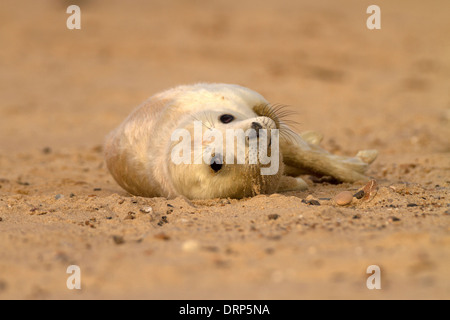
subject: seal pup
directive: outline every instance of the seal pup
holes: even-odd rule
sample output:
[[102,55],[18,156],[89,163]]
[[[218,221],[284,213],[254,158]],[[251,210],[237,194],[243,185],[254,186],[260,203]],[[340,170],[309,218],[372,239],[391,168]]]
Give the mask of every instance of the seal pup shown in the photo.
[[[302,174],[310,174],[318,176],[330,176],[342,182],[351,182],[368,179],[364,174],[369,164],[375,160],[378,153],[374,150],[360,151],[354,158],[334,155],[319,147],[322,136],[314,132],[295,133],[289,126],[282,108],[272,105],[260,94],[242,86],[230,84],[200,83],[199,84],[179,86],[154,95],[135,109],[119,126],[108,135],[105,144],[105,158],[108,169],[119,185],[133,195],[148,197],[162,197],[173,198],[179,196],[184,196],[190,199],[241,198],[262,194],[307,189],[307,184],[298,176]],[[195,155],[195,149],[183,149],[191,161],[174,161],[174,150],[179,147],[179,140],[173,138],[174,132],[181,130],[187,133],[182,140],[190,140],[191,145],[196,143],[192,140],[198,130],[197,122],[207,131],[216,130],[225,134],[225,130],[255,130],[253,136],[245,136],[244,162],[229,161],[228,153],[231,153],[231,160],[236,160],[237,149],[223,151],[218,154],[212,152],[209,160],[198,162],[198,155],[203,156],[209,145],[202,139],[199,154]],[[260,146],[264,136],[267,142],[265,149],[272,161],[277,164],[276,171],[271,174],[261,174],[267,164],[260,161],[252,162],[252,149],[247,147],[255,140]],[[280,149],[273,153],[272,141],[276,142]],[[279,136],[275,140],[272,135],[278,132]]]

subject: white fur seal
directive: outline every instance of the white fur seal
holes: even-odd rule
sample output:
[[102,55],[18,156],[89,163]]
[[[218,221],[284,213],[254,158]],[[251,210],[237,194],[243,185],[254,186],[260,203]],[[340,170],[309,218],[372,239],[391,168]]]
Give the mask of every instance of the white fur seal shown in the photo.
[[[108,169],[118,184],[131,194],[146,197],[168,197],[184,196],[190,199],[233,198],[240,198],[283,191],[305,189],[308,185],[300,178],[294,178],[301,174],[310,174],[320,176],[330,176],[340,181],[351,182],[368,179],[364,173],[370,163],[374,161],[377,155],[375,150],[360,151],[355,157],[347,157],[332,155],[320,147],[321,135],[313,132],[297,134],[288,127],[281,108],[272,105],[262,96],[256,92],[238,85],[201,83],[193,85],[179,86],[152,96],[131,113],[122,124],[108,135],[105,145],[105,157]],[[187,163],[173,161],[173,151],[179,142],[172,137],[176,129],[183,129],[189,134],[196,135],[195,120],[202,124],[207,131],[213,128],[222,132],[229,129],[254,129],[257,133],[254,139],[261,140],[259,133],[266,129],[269,133],[279,131],[279,152],[267,151],[279,165],[275,173],[266,175],[261,174],[261,169],[268,166],[259,161],[252,163],[248,161],[251,156],[250,151],[246,150],[245,157],[246,162],[241,164],[225,160],[226,150],[217,161],[214,152],[211,162]],[[194,151],[189,150],[189,158],[194,160]],[[266,147],[270,150],[271,140]],[[202,142],[203,152],[206,145]],[[247,147],[250,140],[247,136]]]

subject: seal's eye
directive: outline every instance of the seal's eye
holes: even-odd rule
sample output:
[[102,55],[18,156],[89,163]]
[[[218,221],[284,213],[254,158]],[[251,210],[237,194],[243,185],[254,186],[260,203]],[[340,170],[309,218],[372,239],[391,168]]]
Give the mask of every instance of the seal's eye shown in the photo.
[[231,122],[236,118],[232,115],[228,114],[223,114],[225,115],[221,115],[219,119],[222,123],[226,124]]
[[221,159],[217,156],[216,156],[211,159],[211,163],[210,166],[213,171],[217,173],[219,171],[220,171],[223,165]]

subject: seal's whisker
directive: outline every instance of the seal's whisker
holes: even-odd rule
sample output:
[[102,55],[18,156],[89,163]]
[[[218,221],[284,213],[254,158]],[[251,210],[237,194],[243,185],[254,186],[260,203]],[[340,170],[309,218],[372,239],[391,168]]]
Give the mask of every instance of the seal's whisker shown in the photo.
[[209,115],[209,119],[211,127],[211,128],[215,128],[214,123],[214,121],[212,117],[213,117],[212,114],[207,114]]
[[205,122],[199,119],[194,115],[191,115],[191,116],[194,120],[195,121],[201,122],[202,126],[204,126],[206,129],[211,130],[211,126],[210,128],[206,123],[205,125]]
[[280,136],[285,139],[291,142],[294,142],[297,135],[298,134],[291,129],[285,125],[283,125],[280,129]]
[[290,110],[290,106],[282,104],[272,104],[268,103],[268,104],[261,105],[254,108],[254,111],[260,116],[267,117],[271,119],[275,122],[277,127],[280,131],[280,135],[284,138],[291,141],[295,140],[296,133],[289,127],[295,127],[300,124],[290,118],[298,113],[291,109]]
[[290,127],[290,126],[294,127],[297,127],[301,125],[301,123],[297,121],[289,119],[283,119],[282,122],[283,123]]
[[[195,164],[199,163],[203,163],[204,161],[204,156],[207,152],[203,146],[201,153],[197,154],[194,151],[194,156],[193,163]],[[199,160],[201,159],[201,161],[197,161]]]
[[210,130],[213,128],[214,128],[213,122],[211,120],[211,115],[206,111],[203,112],[204,117],[208,123],[209,124],[205,126]]

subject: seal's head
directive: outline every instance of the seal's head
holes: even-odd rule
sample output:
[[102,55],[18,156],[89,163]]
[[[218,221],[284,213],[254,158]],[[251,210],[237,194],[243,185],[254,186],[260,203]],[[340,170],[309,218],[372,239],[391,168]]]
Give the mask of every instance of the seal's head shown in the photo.
[[217,198],[227,197],[238,198],[276,192],[283,171],[281,154],[279,150],[277,121],[267,116],[259,116],[250,106],[244,112],[218,106],[215,110],[203,110],[187,117],[172,136],[172,142],[169,149],[171,161],[168,165],[169,176],[178,193],[182,194],[192,199]]

